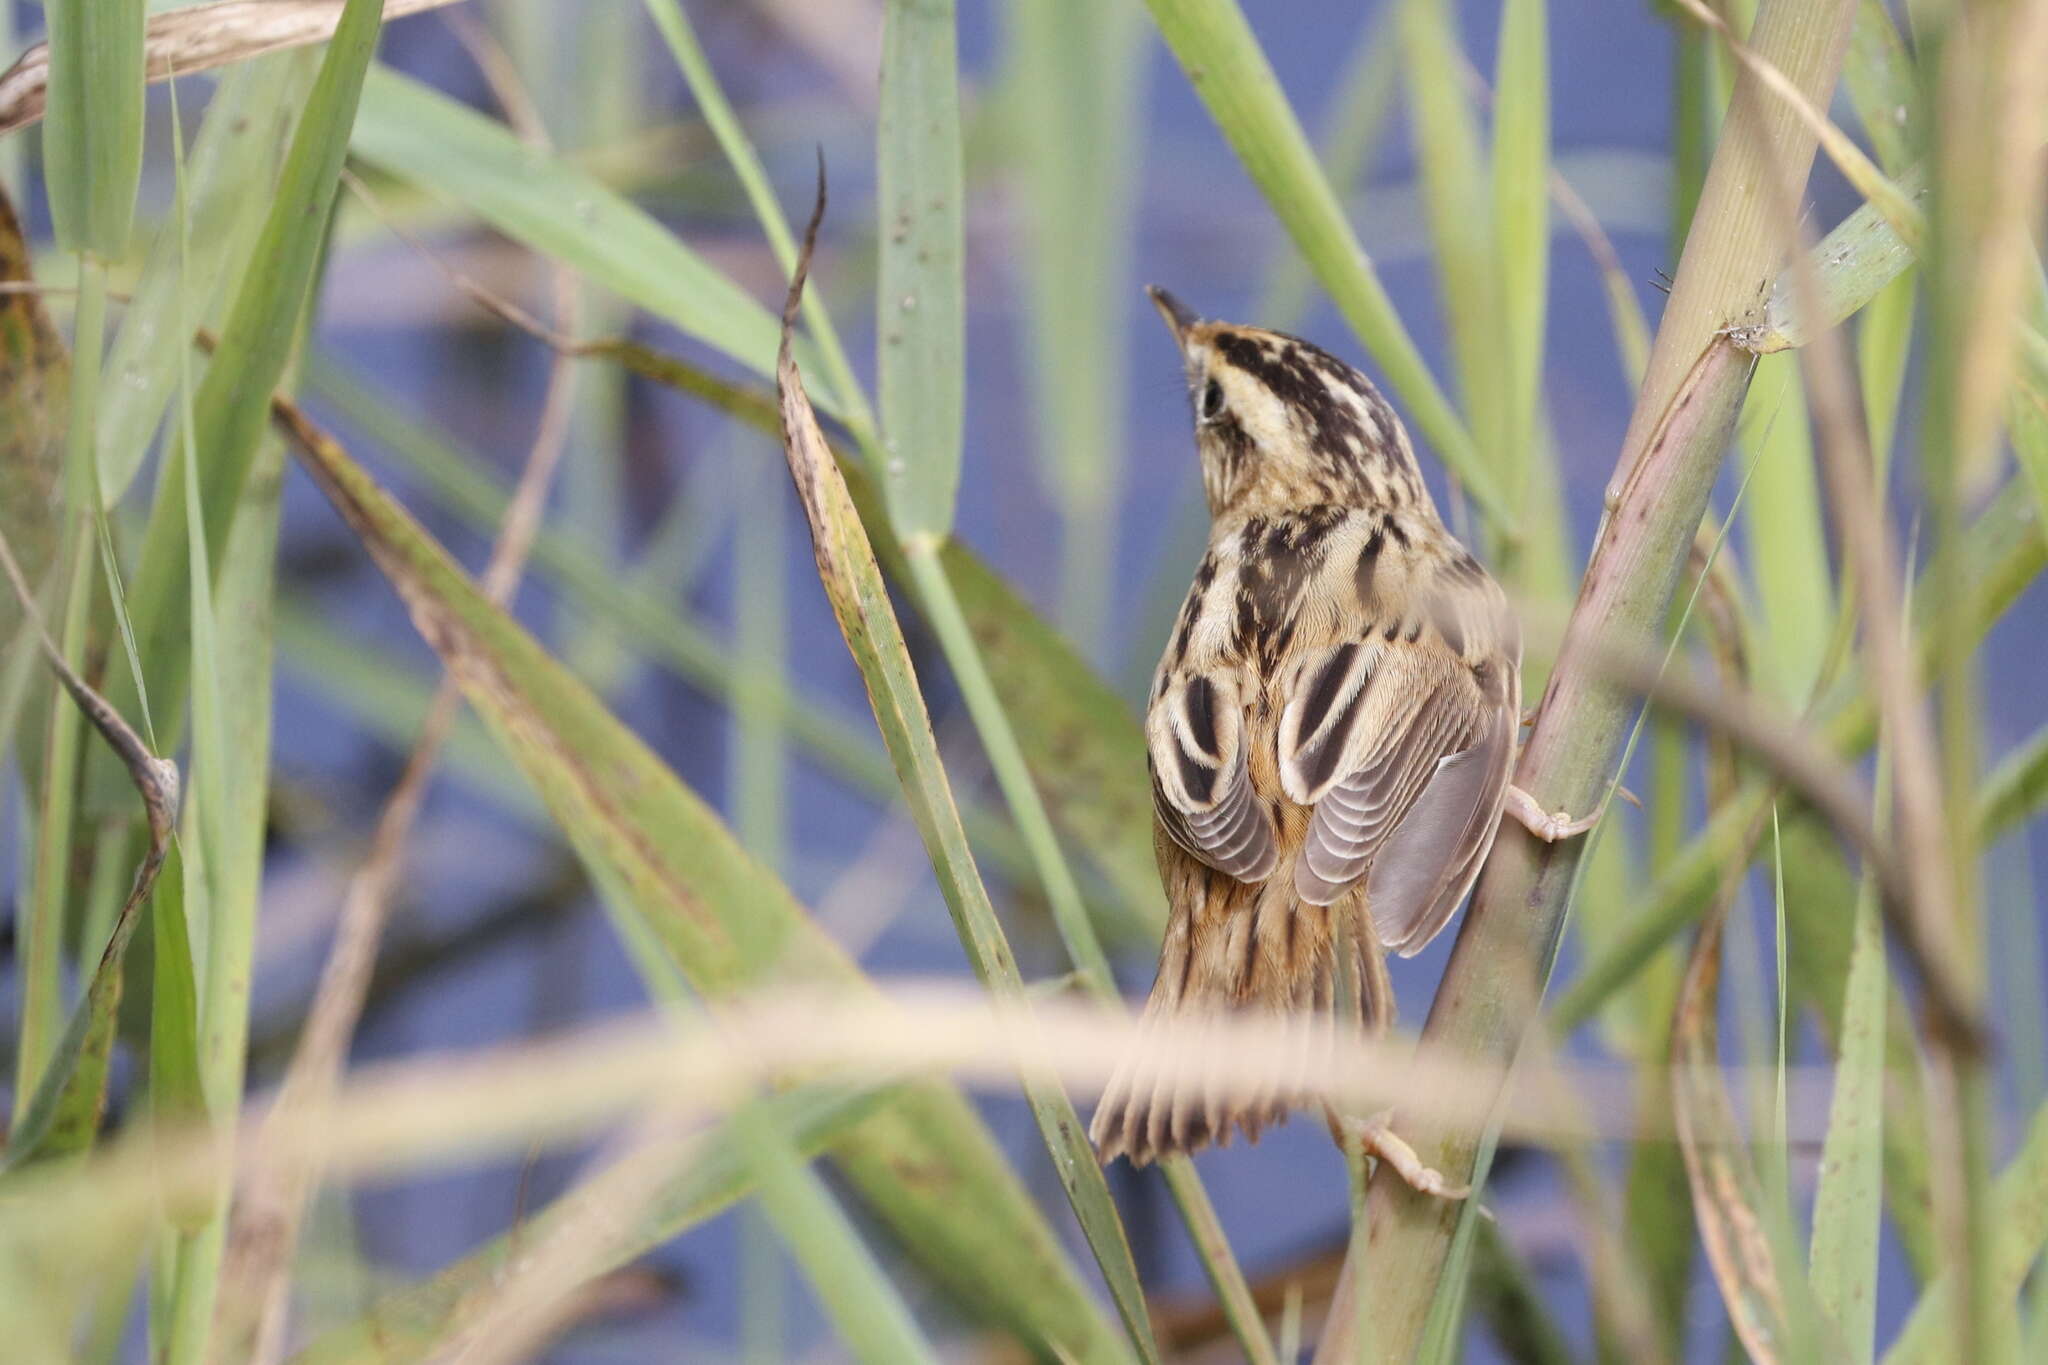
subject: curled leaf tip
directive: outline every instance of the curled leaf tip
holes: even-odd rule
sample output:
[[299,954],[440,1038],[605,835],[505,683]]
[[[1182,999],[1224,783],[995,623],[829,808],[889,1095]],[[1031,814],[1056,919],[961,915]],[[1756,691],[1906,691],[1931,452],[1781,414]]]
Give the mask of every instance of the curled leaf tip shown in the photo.
[[777,367],[779,379],[783,370],[790,365],[793,332],[803,290],[815,248],[817,235],[823,219],[828,199],[826,169],[821,145],[817,150],[817,184],[814,205],[808,221],[782,313],[782,327]]

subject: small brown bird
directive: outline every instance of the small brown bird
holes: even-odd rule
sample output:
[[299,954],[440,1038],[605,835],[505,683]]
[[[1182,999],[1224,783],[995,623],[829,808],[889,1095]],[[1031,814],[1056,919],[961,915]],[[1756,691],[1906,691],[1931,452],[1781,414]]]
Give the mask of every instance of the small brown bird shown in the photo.
[[[1399,419],[1364,375],[1306,341],[1257,328],[1202,320],[1162,289],[1149,291],[1183,355],[1213,530],[1151,689],[1146,725],[1155,811],[1155,850],[1171,913],[1144,1021],[1192,1028],[1231,1012],[1260,1011],[1300,1023],[1300,1058],[1247,1103],[1232,1103],[1196,1087],[1134,1086],[1140,1058],[1126,1059],[1094,1116],[1090,1135],[1105,1163],[1123,1154],[1139,1165],[1277,1122],[1312,1093],[1317,1053],[1340,1025],[1337,944],[1347,938],[1356,952],[1357,1016],[1340,1024],[1376,1035],[1391,1025],[1394,1007],[1382,953],[1416,954],[1446,925],[1475,879],[1506,811],[1547,840],[1571,836],[1591,825],[1548,814],[1509,781],[1519,723],[1521,646],[1498,585],[1442,525]],[[1392,1163],[1418,1188],[1461,1195],[1421,1163],[1380,1118],[1338,1132]]]

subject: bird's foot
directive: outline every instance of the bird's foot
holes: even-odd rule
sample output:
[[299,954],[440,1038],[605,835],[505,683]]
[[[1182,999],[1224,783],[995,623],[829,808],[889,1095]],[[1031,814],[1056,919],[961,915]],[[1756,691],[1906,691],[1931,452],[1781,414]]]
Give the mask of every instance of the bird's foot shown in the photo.
[[1334,1135],[1347,1152],[1354,1148],[1391,1166],[1409,1186],[1419,1192],[1452,1201],[1464,1200],[1471,1194],[1470,1185],[1452,1183],[1440,1172],[1425,1164],[1410,1144],[1392,1130],[1390,1110],[1365,1119],[1332,1114],[1330,1120]]
[[1584,834],[1593,828],[1600,818],[1598,811],[1577,821],[1564,812],[1548,812],[1532,795],[1511,783],[1507,788],[1503,812],[1513,817],[1538,839],[1549,844]]

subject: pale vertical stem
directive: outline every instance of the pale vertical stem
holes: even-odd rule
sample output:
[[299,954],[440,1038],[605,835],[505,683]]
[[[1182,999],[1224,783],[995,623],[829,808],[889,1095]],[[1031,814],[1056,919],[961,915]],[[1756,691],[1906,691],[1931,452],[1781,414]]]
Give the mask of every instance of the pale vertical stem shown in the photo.
[[[1816,139],[1793,112],[1744,73],[1702,193],[1610,492],[1609,509],[1563,650],[1517,773],[1518,782],[1551,808],[1590,809],[1604,797],[1634,709],[1629,695],[1600,680],[1584,661],[1588,644],[1612,632],[1631,638],[1651,637],[1662,624],[1713,484],[1751,367],[1721,336],[1757,308],[1790,243],[1783,211],[1811,165]],[[1583,848],[1573,841],[1542,847],[1512,826],[1504,831],[1469,909],[1425,1031],[1431,1040],[1510,1065],[1548,977]],[[1347,1263],[1318,1359],[1332,1363],[1354,1358],[1347,1325],[1362,1304],[1375,1329],[1375,1359],[1406,1360],[1422,1335],[1462,1210],[1380,1177],[1373,1182],[1368,1253]],[[1855,8],[1853,0],[1769,0],[1758,17],[1752,45],[1813,99],[1824,104],[1838,77]],[[1412,1136],[1420,1157],[1454,1181],[1472,1175],[1483,1133],[1427,1131]]]

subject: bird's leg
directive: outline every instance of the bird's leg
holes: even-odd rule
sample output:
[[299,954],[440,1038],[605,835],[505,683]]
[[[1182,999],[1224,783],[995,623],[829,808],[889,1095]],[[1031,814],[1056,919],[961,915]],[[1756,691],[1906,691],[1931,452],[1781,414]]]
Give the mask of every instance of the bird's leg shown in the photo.
[[1332,1110],[1327,1114],[1334,1138],[1345,1151],[1355,1150],[1389,1164],[1410,1187],[1422,1193],[1453,1201],[1466,1199],[1472,1193],[1468,1185],[1453,1184],[1439,1172],[1424,1163],[1411,1145],[1394,1132],[1391,1126],[1392,1110],[1384,1111],[1365,1119],[1339,1114]]
[[1566,812],[1549,812],[1530,794],[1512,783],[1507,786],[1503,813],[1512,816],[1537,838],[1549,844],[1583,834],[1593,828],[1600,818],[1598,812],[1574,821]]

